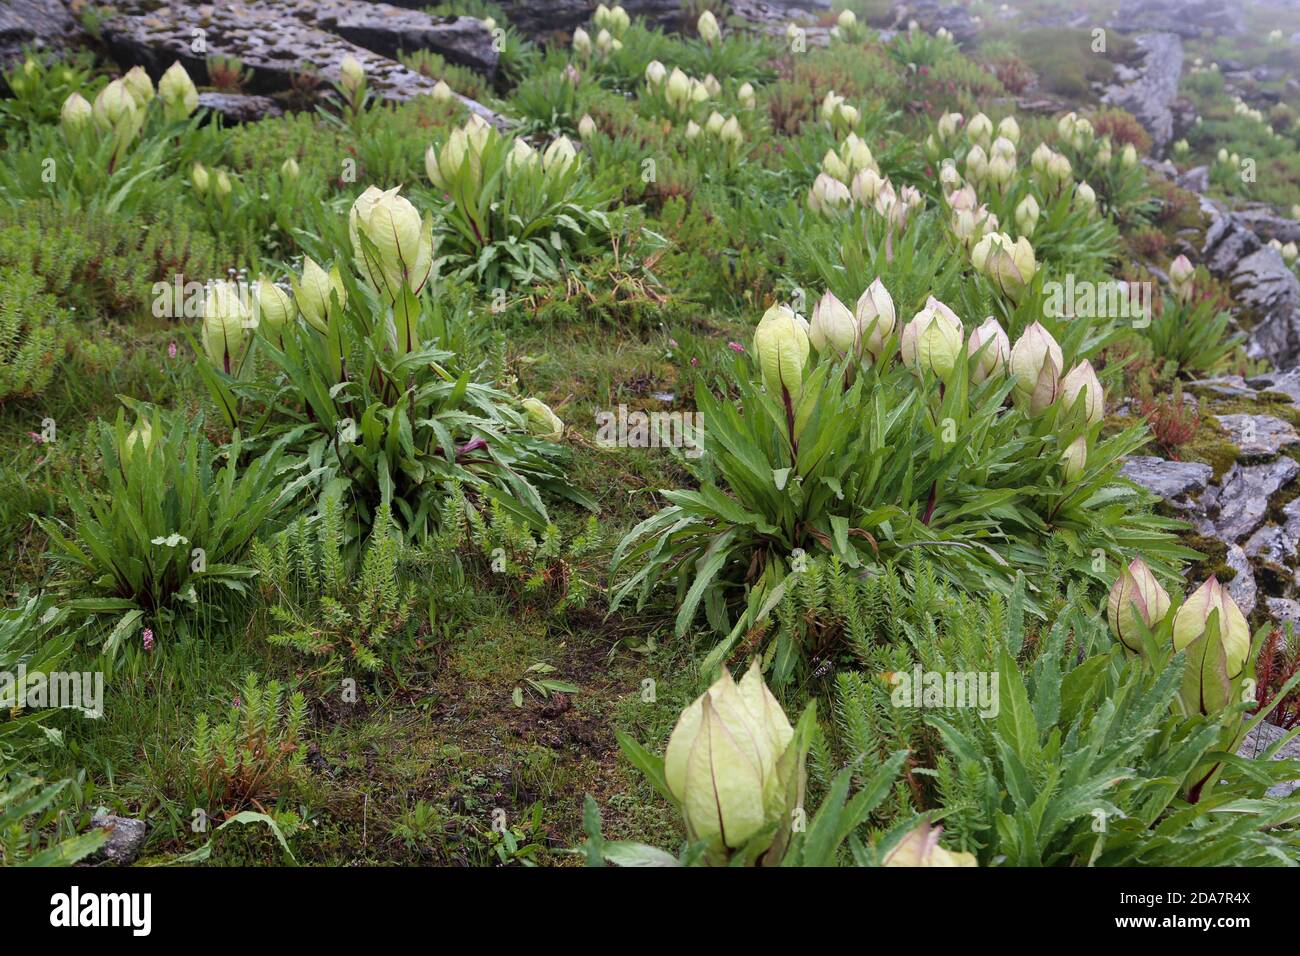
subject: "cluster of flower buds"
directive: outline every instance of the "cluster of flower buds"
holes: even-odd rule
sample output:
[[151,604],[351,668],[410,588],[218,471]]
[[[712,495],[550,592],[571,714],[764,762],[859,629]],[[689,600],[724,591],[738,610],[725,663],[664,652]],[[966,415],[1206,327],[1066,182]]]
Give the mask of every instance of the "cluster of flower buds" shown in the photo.
[[[686,114],[697,104],[706,102],[721,90],[718,81],[710,74],[705,81],[688,76],[681,69],[675,67],[665,80],[660,73],[664,67],[653,60],[646,68],[647,82],[656,87],[662,85],[664,97],[670,107],[680,114]],[[653,69],[658,65],[658,70]]]
[[201,340],[205,352],[212,365],[229,375],[235,373],[245,352],[252,318],[249,306],[242,297],[241,290],[236,283],[217,280],[208,283],[205,291]]
[[859,297],[852,312],[828,289],[814,308],[808,333],[811,343],[820,356],[834,353],[841,357],[862,358],[865,354],[877,360],[896,325],[896,314],[893,299],[878,276]]
[[1064,155],[1052,149],[1044,143],[1039,145],[1031,155],[1031,167],[1048,190],[1052,192],[1059,192],[1071,184],[1073,172],[1069,159]]
[[597,28],[609,31],[614,37],[621,37],[630,26],[630,17],[621,5],[616,4],[611,8],[602,3],[597,6],[593,18],[593,22]]
[[923,307],[903,328],[900,335],[900,352],[902,360],[907,367],[918,371],[929,370],[941,376],[949,376],[962,354],[963,342],[963,324],[950,307],[931,296]]
[[880,170],[868,145],[854,133],[850,132],[837,150],[828,150],[824,156],[821,165],[821,171],[846,184],[850,184],[859,173],[869,170],[878,175]]
[[819,109],[819,118],[832,132],[837,137],[847,134],[856,128],[860,119],[860,114],[857,108],[847,103],[846,99],[832,90],[825,95]]
[[222,168],[210,172],[201,163],[195,163],[191,170],[191,182],[197,195],[202,199],[206,200],[210,197],[219,204],[224,202],[231,194],[233,190],[233,184],[228,172]]
[[436,188],[448,190],[462,169],[468,169],[475,188],[482,182],[482,153],[489,140],[500,136],[480,115],[472,114],[463,126],[452,131],[440,151],[431,145],[426,152],[425,159],[426,174]]
[[1289,241],[1284,244],[1278,238],[1272,238],[1267,245],[1279,253],[1285,263],[1290,264],[1296,262],[1298,249],[1296,241]]
[[1057,124],[1057,131],[1062,140],[1068,143],[1076,150],[1083,150],[1093,143],[1095,136],[1095,131],[1091,122],[1086,118],[1078,116],[1075,112],[1071,111],[1060,118]]
[[951,160],[946,160],[940,171],[940,180],[945,192],[945,197],[950,213],[950,225],[953,235],[967,248],[971,248],[979,242],[986,232],[997,231],[999,224],[997,216],[989,211],[986,205],[980,203],[973,187],[963,184],[960,176]]
[[768,309],[756,327],[753,344],[754,354],[765,388],[774,395],[788,394],[792,402],[800,396],[804,370],[807,365],[811,348],[808,323],[787,306],[777,304]]
[[[1179,697],[1184,713],[1212,716],[1231,706],[1237,700],[1236,685],[1244,677],[1251,646],[1248,622],[1227,590],[1212,576],[1183,602],[1175,613],[1169,635],[1172,651],[1186,651],[1188,658]],[[1123,571],[1111,587],[1107,607],[1108,622],[1115,636],[1129,652],[1145,657],[1148,649],[1141,636],[1142,629],[1153,633],[1170,612],[1171,598],[1139,556]],[[1218,624],[1211,629],[1211,618]]]
[[[703,130],[714,137],[726,147],[733,152],[739,149],[745,139],[738,120],[733,114],[724,118],[716,109],[710,115],[706,121]],[[699,133],[690,131],[689,124],[688,129],[688,138],[695,138]]]
[[308,255],[305,259],[301,278],[294,283],[295,299],[298,309],[309,324],[322,333],[328,332],[332,304],[337,300],[337,308],[346,307],[347,295],[337,263],[328,273]]

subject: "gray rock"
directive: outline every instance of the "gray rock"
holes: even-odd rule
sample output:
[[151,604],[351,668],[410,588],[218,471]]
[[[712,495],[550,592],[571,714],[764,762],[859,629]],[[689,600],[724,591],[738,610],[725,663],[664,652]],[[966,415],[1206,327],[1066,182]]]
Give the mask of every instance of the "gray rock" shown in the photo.
[[111,815],[97,815],[92,820],[92,826],[106,829],[110,832],[107,840],[91,858],[91,862],[106,863],[110,865],[123,866],[130,865],[138,856],[144,844],[148,827],[144,821]]
[[1181,188],[1198,193],[1206,193],[1209,188],[1209,171],[1207,166],[1197,166],[1188,170],[1177,177],[1176,184]]
[[1145,51],[1145,58],[1136,79],[1108,87],[1102,98],[1103,102],[1128,110],[1152,135],[1154,155],[1162,154],[1172,140],[1174,129],[1172,107],[1177,97],[1183,59],[1182,45],[1177,35],[1170,32],[1143,34],[1136,39],[1137,45]]
[[1270,373],[1250,378],[1247,384],[1258,390],[1283,394],[1289,396],[1294,404],[1300,404],[1300,367],[1295,367],[1282,372]]
[[1212,37],[1243,32],[1245,24],[1241,5],[1230,0],[1129,0],[1120,7],[1113,19],[1107,25],[1111,28],[1126,32],[1153,30],[1171,32],[1185,38]]
[[428,50],[439,54],[449,62],[468,67],[491,76],[497,69],[499,54],[493,47],[492,35],[476,17],[436,17],[417,10],[405,10],[386,3],[361,3],[327,0],[308,4],[313,10],[317,26],[375,53],[394,58],[401,52]]
[[1300,357],[1300,282],[1275,249],[1265,246],[1240,261],[1231,278],[1232,287],[1241,306],[1255,315],[1257,321],[1249,334],[1247,353],[1251,358],[1265,358],[1281,369],[1293,366]]
[[[1252,230],[1233,214],[1215,215],[1207,232],[1201,255],[1207,268],[1218,277],[1230,277],[1242,260],[1262,247],[1262,243]],[[1211,209],[1213,215],[1219,210]]]
[[229,123],[246,123],[281,115],[283,111],[282,107],[271,97],[249,94],[205,92],[199,94],[199,106],[219,114]]
[[1300,464],[1290,458],[1284,457],[1265,464],[1249,465],[1234,464],[1225,476],[1215,502],[1215,510],[1211,515],[1219,537],[1227,543],[1234,543],[1249,535],[1261,525],[1268,508],[1270,497],[1300,473]]
[[1228,397],[1253,397],[1257,394],[1255,389],[1249,386],[1245,379],[1237,375],[1230,375],[1206,379],[1193,380],[1189,383],[1189,387]]
[[1284,244],[1292,241],[1300,243],[1300,221],[1277,215],[1269,206],[1260,204],[1238,209],[1235,214],[1239,220],[1250,228],[1265,241],[1275,239]]
[[[1266,722],[1262,722],[1246,734],[1238,750],[1240,756],[1253,759],[1261,757],[1271,746],[1288,735],[1290,731]],[[1300,736],[1286,743],[1274,756],[1274,760],[1300,760]],[[1275,785],[1267,791],[1271,797],[1287,797],[1300,788],[1300,779]]]
[[1226,586],[1230,596],[1245,615],[1251,614],[1255,608],[1258,596],[1258,587],[1249,561],[1241,546],[1229,544],[1224,562],[1236,572]]
[[0,68],[5,68],[22,57],[24,49],[29,46],[37,50],[62,50],[80,38],[81,29],[64,2],[60,0],[6,0],[0,4]]
[[1247,457],[1275,457],[1281,448],[1300,442],[1300,437],[1290,423],[1270,415],[1230,414],[1217,416],[1218,421],[1241,451]]
[[1213,476],[1213,469],[1208,465],[1200,463],[1171,461],[1152,456],[1134,456],[1127,459],[1119,474],[1164,499],[1173,500],[1188,494],[1198,494],[1204,490]]

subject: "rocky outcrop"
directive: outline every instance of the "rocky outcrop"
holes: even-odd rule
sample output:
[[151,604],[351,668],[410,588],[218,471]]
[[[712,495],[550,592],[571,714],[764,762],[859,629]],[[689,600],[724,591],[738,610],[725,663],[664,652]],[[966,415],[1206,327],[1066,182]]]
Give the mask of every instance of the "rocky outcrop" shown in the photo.
[[[315,2],[311,0],[250,0],[244,3],[158,6],[148,0],[123,0],[101,26],[102,36],[112,56],[124,65],[142,64],[156,79],[174,60],[180,60],[198,83],[208,81],[207,60],[213,56],[237,57],[251,74],[250,92],[266,94],[288,89],[304,74],[336,81],[344,58],[350,54],[364,65],[372,90],[383,99],[402,100],[431,91],[435,82],[388,58],[399,49],[430,49],[451,61],[493,73],[497,63],[490,32],[474,18],[441,18],[378,3]],[[462,99],[469,109],[497,122],[494,112],[471,100]],[[202,40],[202,49],[195,50],[196,40]]]
[[7,67],[21,56],[26,46],[41,50],[58,50],[73,42],[80,34],[80,28],[62,0],[4,0],[0,5],[0,68]]
[[1240,413],[1216,416],[1219,424],[1228,434],[1229,439],[1240,449],[1242,455],[1248,458],[1274,458],[1282,448],[1300,442],[1300,436],[1289,422],[1270,415]]
[[[1238,750],[1238,755],[1249,758],[1260,758],[1279,741],[1287,737],[1290,732],[1283,728],[1263,721],[1248,732]],[[1283,744],[1273,756],[1273,760],[1300,760],[1300,736]],[[1300,779],[1276,784],[1267,790],[1269,796],[1283,798],[1292,795],[1300,786]]]
[[1121,78],[1119,83],[1107,87],[1102,97],[1102,102],[1128,110],[1152,135],[1154,155],[1162,154],[1173,138],[1174,122],[1172,109],[1177,97],[1183,59],[1182,45],[1177,35],[1170,32],[1143,34],[1135,39],[1145,55],[1141,65],[1135,70],[1116,73]]
[[1107,27],[1124,32],[1157,31],[1172,33],[1184,38],[1212,37],[1240,33],[1245,29],[1242,5],[1231,0],[1128,0],[1119,9]]
[[1266,245],[1251,227],[1251,221],[1239,213],[1227,212],[1213,203],[1206,206],[1213,220],[1206,234],[1201,256],[1207,268],[1217,277],[1228,280],[1238,304],[1250,321],[1247,353],[1250,357],[1266,359],[1279,368],[1288,368],[1300,360],[1300,283],[1276,250]]

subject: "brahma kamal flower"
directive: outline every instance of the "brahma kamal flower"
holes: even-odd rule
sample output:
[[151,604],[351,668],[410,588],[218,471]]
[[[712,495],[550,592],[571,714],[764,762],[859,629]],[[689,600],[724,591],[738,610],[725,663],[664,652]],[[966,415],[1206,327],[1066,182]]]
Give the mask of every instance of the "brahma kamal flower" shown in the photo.
[[781,761],[794,736],[794,730],[778,702],[764,683],[756,661],[737,684],[725,669],[718,681],[683,711],[670,737],[662,765],[667,788],[681,808],[690,842],[706,842],[711,861],[721,862],[765,828],[786,823],[795,808],[790,797],[802,791],[801,780],[790,779],[802,773],[797,761]]
[[992,121],[982,111],[972,117],[967,125],[966,130],[967,139],[972,143],[987,148],[992,140],[994,131]]
[[988,171],[989,163],[987,155],[982,147],[977,144],[971,147],[966,155],[964,163],[967,178],[977,182],[983,180]]
[[733,149],[737,148],[742,144],[744,139],[743,132],[735,115],[728,117],[719,134],[719,137],[722,142]]
[[522,402],[522,406],[526,414],[529,433],[549,441],[559,441],[563,436],[565,426],[563,422],[546,403],[534,397],[530,397]]
[[1104,417],[1104,391],[1089,361],[1085,360],[1078,364],[1060,381],[1060,395],[1067,408],[1073,406],[1080,393],[1084,393],[1084,407],[1087,420],[1091,424],[1098,424]]
[[674,67],[665,84],[665,96],[669,104],[680,111],[685,110],[692,100],[692,81],[680,68]]
[[137,107],[142,109],[154,98],[155,92],[153,83],[147,72],[140,66],[134,66],[122,77],[122,83],[133,99]]
[[284,160],[280,167],[280,174],[283,179],[290,182],[296,181],[299,177],[300,171],[299,165],[293,157],[289,157]]
[[753,109],[756,104],[756,94],[753,85],[749,82],[745,82],[737,89],[737,100],[741,107],[747,109]]
[[223,169],[218,169],[215,173],[213,179],[213,193],[220,199],[224,199],[231,194],[233,187],[230,177],[227,171]]
[[972,251],[972,263],[975,269],[984,274],[1006,295],[1014,301],[1018,301],[1033,278],[1037,268],[1033,247],[1025,237],[1014,240],[1004,233],[989,232],[983,236]]
[[190,176],[191,182],[197,194],[201,197],[205,196],[210,186],[210,176],[205,167],[200,163],[196,162],[192,168]]
[[1189,302],[1194,292],[1194,280],[1195,270],[1190,261],[1185,255],[1180,254],[1171,264],[1169,271],[1171,290],[1176,300],[1185,304]]
[[[724,117],[718,111],[714,110],[706,120],[704,125],[705,131],[712,135],[716,136],[720,133],[725,121]],[[828,151],[828,156],[834,156],[834,152]],[[836,178],[845,178],[837,176]]]
[[837,17],[837,26],[843,30],[850,30],[854,28],[857,22],[855,13],[849,9],[843,9]]
[[905,836],[884,858],[881,865],[885,867],[978,867],[978,862],[972,853],[948,851],[939,842],[943,831],[941,827],[931,827],[927,822],[923,822]]
[[1094,128],[1089,120],[1081,117],[1075,121],[1071,141],[1076,150],[1084,150],[1092,141],[1094,137]]
[[1081,208],[1091,211],[1096,205],[1096,195],[1094,190],[1085,182],[1081,182],[1076,186],[1075,193],[1075,197]]
[[396,300],[405,285],[418,296],[431,274],[433,257],[432,220],[426,216],[423,220],[413,205],[399,194],[400,186],[384,191],[371,185],[353,203],[349,217],[349,235],[357,267],[373,289],[390,303]]
[[850,204],[852,200],[848,187],[838,180],[825,173],[819,173],[809,191],[808,200],[809,208],[816,212],[822,213],[841,209]]
[[883,351],[885,343],[893,332],[896,324],[896,311],[892,297],[878,276],[873,281],[857,300],[854,312],[860,334],[863,338],[863,348],[874,359],[878,359]]
[[580,138],[584,141],[591,139],[597,132],[597,127],[593,118],[588,114],[584,114],[578,124],[578,133]]
[[201,338],[205,353],[213,366],[230,375],[235,371],[244,352],[247,342],[247,327],[250,317],[249,312],[242,300],[239,287],[233,283],[222,281],[212,281],[205,288],[203,324],[201,330]]
[[1082,475],[1086,466],[1087,452],[1087,444],[1085,436],[1080,435],[1065,449],[1060,459],[1060,464],[1065,481],[1072,483],[1078,480]]
[[1151,631],[1165,618],[1171,605],[1170,597],[1141,558],[1136,556],[1128,566],[1122,570],[1110,589],[1107,605],[1107,617],[1111,630],[1126,649],[1142,656],[1145,652],[1137,621]]
[[851,176],[863,170],[870,169],[879,172],[878,167],[869,146],[852,131],[840,146],[839,156]]
[[832,349],[840,355],[858,355],[861,344],[861,330],[854,313],[837,298],[832,291],[827,290],[814,308],[808,334],[812,345],[820,355],[827,355]]
[[941,164],[939,172],[939,179],[943,193],[951,206],[951,194],[963,187],[963,180],[953,160],[949,158],[944,160]]
[[1046,176],[1048,165],[1055,153],[1047,144],[1043,143],[1036,148],[1031,155],[1031,166],[1035,172],[1041,176]]
[[1009,359],[1011,347],[1008,335],[998,321],[992,316],[988,316],[981,325],[972,331],[967,346],[967,354],[976,359],[971,374],[971,380],[978,384],[995,374],[1000,373],[1006,366]]
[[997,128],[997,133],[999,137],[1004,138],[1009,141],[1015,146],[1019,143],[1021,131],[1014,116],[1009,115],[1001,120]]
[[699,17],[696,25],[699,36],[707,43],[712,45],[718,42],[721,36],[721,31],[715,16],[711,11],[705,10]]
[[124,463],[129,462],[138,446],[142,453],[148,453],[153,444],[153,434],[150,421],[146,418],[140,417],[135,425],[127,435],[123,441],[121,457]]
[[937,124],[937,130],[940,138],[946,142],[952,139],[961,126],[963,121],[963,117],[961,113],[953,112],[943,113]]
[[431,96],[435,102],[443,104],[449,103],[454,100],[455,96],[454,92],[450,86],[443,80],[439,80],[435,85],[432,91]]
[[1289,241],[1282,246],[1281,255],[1284,261],[1289,264],[1295,262],[1300,253],[1300,249],[1295,241]]
[[[1174,651],[1188,650],[1188,659],[1179,697],[1187,713],[1217,714],[1232,703],[1232,685],[1243,673],[1250,650],[1250,631],[1244,616],[1226,589],[1212,575],[1203,585],[1190,595],[1175,613],[1172,636]],[[1217,641],[1211,641],[1208,633],[1209,619],[1216,611],[1218,616]]]
[[821,103],[819,110],[819,116],[822,121],[828,125],[832,125],[835,117],[839,110],[840,106],[844,104],[845,99],[834,91],[830,89],[825,95]]
[[659,60],[652,60],[647,65],[645,71],[645,77],[648,85],[653,87],[662,84],[668,76],[668,72],[665,66]]
[[579,161],[575,148],[567,136],[562,135],[549,144],[542,156],[542,166],[548,176],[557,176],[562,174],[572,166],[576,166]]
[[508,171],[513,174],[518,170],[534,166],[540,162],[540,158],[535,150],[522,138],[516,138],[513,143],[511,150],[506,159],[506,166]]
[[97,129],[103,134],[112,134],[126,140],[133,138],[139,127],[139,112],[134,99],[121,79],[110,81],[97,95],[92,108],[92,118]]
[[256,294],[255,298],[257,326],[262,328],[268,337],[277,338],[283,328],[297,313],[292,299],[286,292],[263,275],[259,275],[256,284]]
[[366,81],[366,71],[361,62],[351,54],[346,54],[343,59],[340,66],[340,86],[344,93],[351,99],[355,98],[363,88]]
[[60,116],[61,127],[65,140],[71,144],[76,142],[82,138],[89,126],[93,121],[93,109],[90,103],[77,92],[73,92],[66,99],[61,109]]
[[704,88],[710,98],[715,98],[721,95],[722,89],[721,84],[712,73],[706,75],[702,82]]
[[1133,167],[1137,162],[1137,153],[1135,147],[1132,143],[1127,143],[1121,153],[1121,164],[1125,167]]
[[753,348],[764,385],[774,395],[788,393],[792,400],[797,399],[801,390],[803,371],[807,364],[811,346],[808,333],[791,308],[777,304],[767,310],[755,330]]
[[883,179],[875,169],[868,168],[860,171],[854,176],[851,186],[851,197],[865,207],[873,205],[877,197],[888,181]]
[[1096,155],[1096,162],[1103,167],[1110,164],[1112,157],[1112,145],[1109,137],[1103,137],[1100,142]]
[[578,27],[574,31],[572,39],[572,48],[575,54],[582,58],[589,57],[592,52],[593,47],[591,38],[587,31],[582,27]]
[[328,273],[309,256],[304,259],[303,275],[295,287],[295,300],[299,310],[310,325],[323,333],[327,331],[331,293],[337,296],[340,308],[346,306],[347,296],[337,264]]
[[198,106],[199,98],[196,87],[188,73],[179,61],[175,61],[164,73],[158,84],[158,95],[164,106],[165,117],[170,122],[184,120],[194,113]]
[[998,188],[999,192],[1004,192],[1015,173],[1015,165],[1014,160],[1009,160],[1003,155],[995,155],[987,165],[987,178]]
[[1049,185],[1055,190],[1060,190],[1070,183],[1072,176],[1072,167],[1067,157],[1059,153],[1053,153],[1046,167],[1046,178]]
[[1033,195],[1026,195],[1017,206],[1015,212],[1015,222],[1022,236],[1031,237],[1036,228],[1040,213],[1040,209]]
[[900,338],[900,352],[905,365],[919,373],[927,369],[943,377],[951,373],[963,349],[963,330],[961,322],[950,308],[931,296],[924,307],[903,328]]
[[1040,414],[1056,400],[1059,386],[1058,380],[1063,361],[1060,346],[1049,332],[1037,321],[1028,326],[1012,347],[1008,367],[1015,380],[1013,395],[1015,401],[1034,415]]
[[693,120],[689,120],[687,124],[684,135],[687,140],[693,140],[697,138],[702,131],[700,126]]

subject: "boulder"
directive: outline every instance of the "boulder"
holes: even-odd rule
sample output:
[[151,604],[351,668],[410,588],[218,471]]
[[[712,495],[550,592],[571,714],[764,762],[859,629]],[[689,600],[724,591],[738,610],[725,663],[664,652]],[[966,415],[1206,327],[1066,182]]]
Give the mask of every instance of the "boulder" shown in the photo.
[[108,830],[109,834],[106,841],[93,856],[89,858],[89,862],[120,866],[130,865],[138,856],[144,844],[148,827],[144,821],[131,818],[109,815],[97,815],[92,820],[92,826]]
[[25,47],[30,47],[40,50],[61,50],[77,40],[82,32],[78,23],[62,0],[3,0],[0,4],[0,68],[6,68],[21,57]]
[[942,26],[952,33],[955,41],[962,46],[968,45],[978,37],[978,25],[970,11],[965,5],[941,0],[905,0],[894,4],[891,9],[892,26],[897,29],[905,28],[910,21],[915,20],[925,31],[933,33]]
[[1153,155],[1162,154],[1173,138],[1174,126],[1172,108],[1177,97],[1183,59],[1182,43],[1176,34],[1169,32],[1139,35],[1135,41],[1145,54],[1142,64],[1132,79],[1108,86],[1101,101],[1129,111],[1151,134],[1153,142]]
[[1290,397],[1293,404],[1300,404],[1300,367],[1295,367],[1281,372],[1269,373],[1253,377],[1247,381],[1250,386],[1261,391],[1278,393]]
[[1256,317],[1256,323],[1250,330],[1247,347],[1248,357],[1266,359],[1276,366],[1283,368],[1295,365],[1300,356],[1300,282],[1275,249],[1265,246],[1241,260],[1231,276],[1231,284],[1239,304]]
[[1203,165],[1191,168],[1177,177],[1176,183],[1180,188],[1200,194],[1207,192],[1209,188],[1209,168]]
[[1166,500],[1178,499],[1187,494],[1198,494],[1204,491],[1213,476],[1213,469],[1208,465],[1200,463],[1171,461],[1152,456],[1134,456],[1127,459],[1121,471],[1121,475]]

